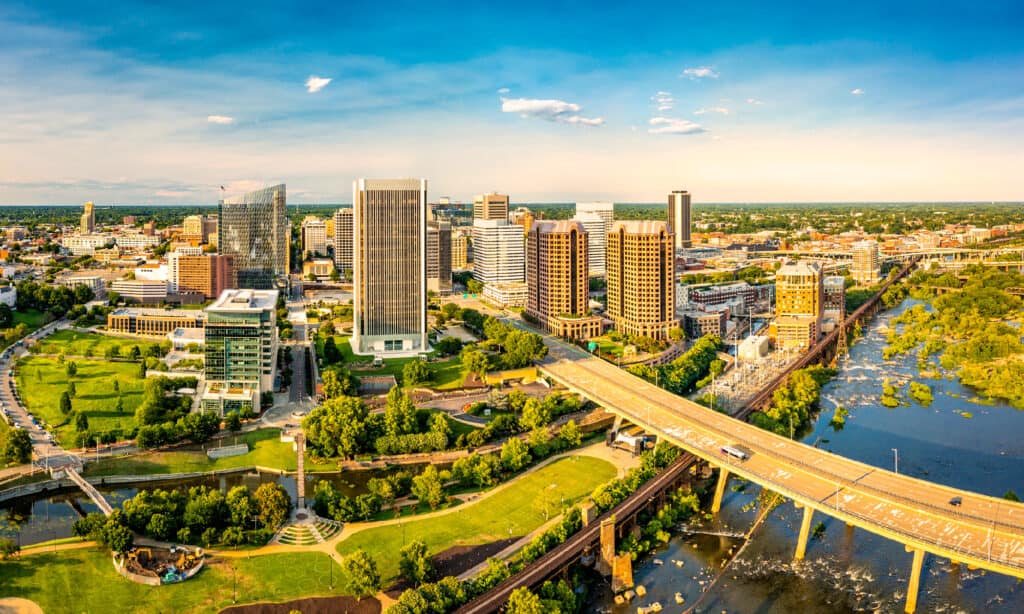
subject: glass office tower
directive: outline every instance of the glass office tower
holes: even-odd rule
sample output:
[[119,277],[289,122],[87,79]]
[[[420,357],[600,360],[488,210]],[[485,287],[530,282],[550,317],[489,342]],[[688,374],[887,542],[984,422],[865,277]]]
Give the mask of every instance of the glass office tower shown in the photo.
[[275,281],[287,277],[289,254],[289,229],[286,214],[286,189],[284,183],[248,193],[238,197],[219,201],[219,212],[218,245],[221,253],[233,256],[239,288],[258,289],[270,289],[275,287]]

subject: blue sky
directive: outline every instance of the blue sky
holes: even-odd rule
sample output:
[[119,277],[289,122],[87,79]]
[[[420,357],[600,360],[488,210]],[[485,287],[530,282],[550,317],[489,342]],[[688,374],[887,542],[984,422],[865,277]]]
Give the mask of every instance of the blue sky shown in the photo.
[[762,2],[645,4],[576,2],[510,3],[204,3],[180,1],[161,8],[133,2],[0,2],[0,203],[62,203],[215,202],[220,184],[235,192],[274,181],[287,182],[290,202],[349,202],[354,177],[427,176],[431,195],[464,199],[486,190],[508,191],[517,202],[592,200],[659,201],[672,189],[690,189],[696,201],[1024,200],[1020,171],[1024,166],[1024,6],[1019,2],[858,4],[831,8],[813,2],[770,5]]

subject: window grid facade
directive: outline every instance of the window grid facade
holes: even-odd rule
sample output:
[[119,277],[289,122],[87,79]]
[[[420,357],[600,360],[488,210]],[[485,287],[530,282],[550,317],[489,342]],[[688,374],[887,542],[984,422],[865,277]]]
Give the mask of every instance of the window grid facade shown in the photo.
[[262,289],[272,288],[277,279],[287,276],[288,272],[289,229],[286,214],[286,189],[284,183],[275,186],[248,193],[240,197],[221,201],[219,205],[218,244],[222,254],[233,256],[239,288]]
[[361,179],[355,182],[353,199],[354,319],[353,350],[364,355],[384,352],[427,351],[426,321],[426,179],[375,180]]
[[649,221],[617,221],[607,236],[607,315],[613,320],[618,331],[625,334],[667,339],[670,331],[680,325],[675,315],[674,268],[674,239],[666,223]]

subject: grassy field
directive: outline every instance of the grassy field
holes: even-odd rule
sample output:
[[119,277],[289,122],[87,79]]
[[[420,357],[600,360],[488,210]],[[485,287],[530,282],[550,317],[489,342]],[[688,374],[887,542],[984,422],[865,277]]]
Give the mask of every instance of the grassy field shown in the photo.
[[[139,475],[172,473],[205,472],[239,467],[258,466],[289,471],[297,471],[297,458],[291,443],[279,442],[279,429],[263,429],[233,436],[223,440],[223,444],[247,443],[251,449],[247,454],[213,460],[209,459],[204,450],[157,451],[134,456],[100,460],[87,464],[84,474],[88,476],[119,475]],[[307,455],[306,466],[307,471],[330,471],[338,469],[335,463],[313,463]]]
[[[134,411],[142,400],[143,382],[138,376],[138,367],[137,363],[111,362],[100,360],[77,360],[78,370],[73,380],[76,385],[76,395],[72,400],[72,410],[85,412],[88,417],[90,429],[98,432],[116,428],[129,429],[134,422]],[[73,446],[75,434],[74,425],[56,426],[64,423],[66,419],[59,409],[59,400],[63,392],[67,390],[69,379],[66,373],[66,367],[53,358],[32,356],[19,361],[17,373],[18,388],[23,402],[34,415],[56,428],[52,431],[63,446]],[[119,383],[124,411],[118,414],[115,409],[117,396],[112,387],[115,378]]]
[[326,554],[316,552],[276,554],[248,558],[214,559],[194,578],[184,583],[154,587],[134,583],[118,575],[113,566],[109,554],[90,549],[77,549],[29,556],[3,563],[3,572],[0,576],[0,595],[26,598],[38,603],[46,614],[82,612],[165,612],[186,613],[215,612],[231,605],[236,580],[238,602],[283,601],[304,597],[340,594],[339,568],[333,570],[335,590],[329,589],[333,562]]
[[148,347],[160,344],[141,339],[133,339],[114,337],[95,333],[70,330],[61,330],[47,337],[36,345],[34,351],[43,354],[58,354],[62,353],[69,356],[84,356],[89,355],[102,358],[110,347],[116,347],[121,357],[125,356],[132,346],[138,346],[141,353],[145,355]]
[[26,324],[31,332],[43,326],[46,322],[46,318],[45,313],[34,309],[26,310],[13,312],[13,323],[15,326],[22,323]]
[[[429,387],[441,390],[456,389],[462,386],[464,375],[459,358],[456,356],[443,361],[428,363],[433,375],[433,379]],[[382,367],[374,369],[352,369],[353,374],[357,376],[400,375],[405,364],[413,360],[419,360],[418,356],[405,358],[385,359]],[[334,335],[335,345],[342,354],[344,364],[351,366],[355,364],[368,362],[368,357],[358,357],[353,354],[350,343],[350,337],[343,335]],[[323,346],[323,338],[317,337],[317,354],[322,356]],[[428,355],[434,355],[431,351]]]
[[420,540],[426,543],[431,553],[437,553],[456,545],[477,545],[508,538],[510,526],[514,535],[526,535],[544,523],[544,517],[533,509],[533,501],[540,490],[553,484],[568,504],[578,501],[587,495],[598,485],[614,477],[617,472],[611,463],[594,457],[574,456],[559,460],[539,470],[523,475],[492,496],[473,504],[462,506],[445,515],[365,530],[354,534],[338,544],[338,552],[344,555],[362,548],[376,560],[382,578],[393,579],[398,575],[398,557],[394,554],[400,551],[404,543]]

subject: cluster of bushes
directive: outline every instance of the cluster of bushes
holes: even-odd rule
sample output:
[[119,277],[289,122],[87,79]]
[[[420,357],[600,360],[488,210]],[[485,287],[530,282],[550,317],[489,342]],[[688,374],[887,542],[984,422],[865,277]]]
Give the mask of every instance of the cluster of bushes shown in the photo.
[[[719,360],[717,354],[722,346],[721,338],[711,335],[706,335],[695,342],[689,350],[668,364],[659,366],[645,365],[633,365],[628,371],[676,394],[684,395],[693,391],[704,378],[708,377],[716,360]],[[717,368],[723,368],[724,364]]]
[[764,412],[756,412],[751,415],[750,422],[759,427],[783,436],[793,436],[808,426],[820,399],[820,388],[836,374],[837,370],[817,365],[793,372],[787,383],[774,391],[772,406]]
[[333,519],[340,522],[364,521],[369,519],[380,511],[382,507],[382,500],[380,496],[372,493],[362,494],[352,499],[335,489],[328,481],[320,480],[314,488],[313,508],[319,516]]
[[128,529],[155,539],[208,546],[212,544],[239,545],[246,543],[261,545],[269,540],[277,528],[287,520],[291,506],[291,500],[283,487],[274,483],[264,483],[253,492],[244,486],[235,486],[225,496],[221,491],[201,486],[184,489],[142,491],[122,504],[123,518]]
[[646,482],[678,458],[680,453],[678,449],[664,442],[659,442],[654,449],[643,454],[640,467],[629,470],[626,475],[621,478],[617,478],[597,487],[592,493],[590,497],[600,512],[605,512],[611,509],[624,500]]
[[187,395],[175,396],[174,391],[180,388],[195,388],[197,379],[190,377],[177,378],[155,377],[146,380],[142,401],[136,410],[135,421],[138,428],[136,435],[139,448],[150,448],[186,439],[199,443],[205,442],[218,432],[221,421],[215,412],[190,413],[192,399]]
[[72,526],[72,532],[76,535],[98,543],[117,553],[124,553],[130,550],[134,543],[134,536],[127,524],[127,519],[121,510],[114,510],[109,517],[101,513],[90,513],[85,517],[75,521]]
[[632,533],[626,536],[619,546],[619,551],[629,553],[633,560],[651,551],[660,545],[668,542],[671,537],[670,530],[676,523],[688,519],[700,510],[699,498],[696,493],[679,490],[673,493],[666,504],[659,509],[652,517],[646,514],[641,516],[639,523],[642,527],[639,535]]
[[332,397],[311,412],[303,421],[309,449],[317,455],[326,458],[339,456],[347,458],[373,450],[381,454],[415,453],[444,450],[449,447],[451,431],[446,418],[443,414],[417,410],[407,393],[399,387],[393,387],[388,394],[384,413],[370,414],[365,404],[358,397],[341,395]]
[[503,444],[499,454],[483,454],[473,453],[468,456],[455,461],[451,470],[452,478],[464,487],[489,487],[501,482],[530,464],[558,452],[578,446],[581,441],[581,433],[575,422],[571,421],[562,427],[557,437],[551,438],[546,428],[532,432],[528,443],[514,437]]

